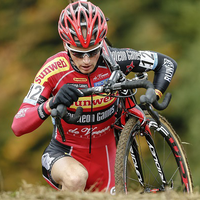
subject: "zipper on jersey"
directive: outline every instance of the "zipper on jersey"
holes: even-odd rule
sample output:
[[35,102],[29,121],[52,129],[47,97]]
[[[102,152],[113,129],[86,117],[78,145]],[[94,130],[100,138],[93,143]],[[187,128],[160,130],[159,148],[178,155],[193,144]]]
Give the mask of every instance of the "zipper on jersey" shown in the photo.
[[[92,138],[92,121],[93,107],[93,94],[91,94],[91,110],[90,125],[90,134],[89,149],[89,153],[91,153]],[[90,75],[88,75],[88,78],[90,87],[92,87],[91,80],[90,79]]]

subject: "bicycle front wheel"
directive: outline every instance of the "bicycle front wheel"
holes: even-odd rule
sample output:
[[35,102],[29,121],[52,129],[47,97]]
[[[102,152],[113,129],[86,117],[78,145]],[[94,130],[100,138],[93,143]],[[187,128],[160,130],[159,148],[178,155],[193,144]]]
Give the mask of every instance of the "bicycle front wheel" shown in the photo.
[[165,191],[168,189],[172,189],[176,191],[181,191],[191,193],[192,191],[192,178],[186,155],[180,139],[170,124],[164,117],[160,116],[161,126],[160,128],[155,121],[150,115],[146,114],[148,120],[151,133],[150,139],[154,142],[152,146],[145,135],[136,127],[136,118],[131,118],[128,120],[121,133],[118,144],[117,149],[115,165],[115,184],[117,193],[122,192],[136,191],[141,190],[141,192],[150,192]]

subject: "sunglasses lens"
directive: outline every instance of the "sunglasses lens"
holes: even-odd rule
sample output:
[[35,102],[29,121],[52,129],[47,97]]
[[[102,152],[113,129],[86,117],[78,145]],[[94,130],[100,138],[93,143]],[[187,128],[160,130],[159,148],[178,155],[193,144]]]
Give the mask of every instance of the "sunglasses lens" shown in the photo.
[[69,51],[73,54],[72,55],[78,58],[82,58],[86,55],[89,57],[93,57],[98,54],[99,51],[100,53],[101,47],[100,47],[96,49],[88,52],[80,52],[71,50]]
[[99,47],[99,48],[94,50],[90,52],[89,53],[90,57],[92,57],[98,54],[98,53],[101,49],[101,47]]
[[76,57],[81,58],[85,57],[84,56],[84,53],[72,51],[71,50],[71,54]]

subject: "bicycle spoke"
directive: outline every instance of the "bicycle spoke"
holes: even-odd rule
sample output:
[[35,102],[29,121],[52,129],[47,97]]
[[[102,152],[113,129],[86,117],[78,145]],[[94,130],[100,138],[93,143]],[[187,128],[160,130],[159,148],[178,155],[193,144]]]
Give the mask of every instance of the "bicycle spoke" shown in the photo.
[[[192,192],[192,181],[190,172],[186,156],[182,145],[179,138],[175,132],[172,128],[164,118],[161,119],[161,127],[158,128],[157,124],[150,116],[149,121],[149,127],[151,132],[151,136],[144,133],[135,133],[133,127],[134,120],[130,118],[123,129],[119,140],[118,147],[118,152],[116,156],[115,174],[116,180],[116,190],[119,191],[125,191],[125,192],[133,190],[143,189],[143,192],[152,192],[165,191],[169,189],[172,189],[176,191],[183,191]],[[122,151],[124,156],[122,156]],[[125,157],[128,159],[123,159]],[[123,174],[123,177],[120,175]]]

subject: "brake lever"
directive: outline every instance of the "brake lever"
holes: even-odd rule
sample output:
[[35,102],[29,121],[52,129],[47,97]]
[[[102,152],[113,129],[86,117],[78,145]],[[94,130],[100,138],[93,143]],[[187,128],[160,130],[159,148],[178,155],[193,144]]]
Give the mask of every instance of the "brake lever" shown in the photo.
[[61,119],[57,117],[55,119],[56,127],[57,127],[60,134],[62,138],[62,141],[65,142],[66,140],[64,133],[63,127],[62,127],[61,123]]
[[51,115],[55,120],[55,124],[62,138],[63,143],[64,142],[66,141],[63,128],[61,124],[61,120],[62,118],[66,113],[67,109],[65,105],[61,104],[57,106],[57,108],[52,109],[51,114]]
[[159,118],[159,114],[154,110],[153,109],[151,105],[152,104],[146,103],[145,106],[150,115],[151,115],[156,122],[159,128],[161,127],[161,123]]
[[66,122],[70,124],[73,124],[77,122],[81,116],[83,111],[83,108],[82,107],[78,107],[75,113],[74,117],[70,117],[68,111],[67,113],[67,109],[65,105],[61,104],[60,103],[57,107],[57,108],[52,109],[51,114],[51,115],[55,120],[55,124],[62,138],[63,143],[64,142],[66,141],[63,128],[61,123],[61,119],[62,119]]

